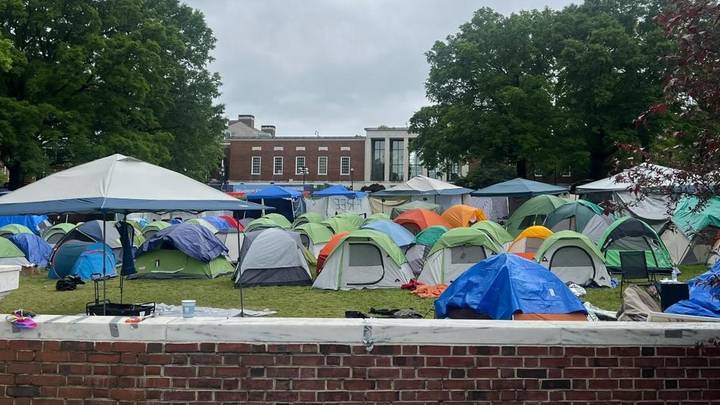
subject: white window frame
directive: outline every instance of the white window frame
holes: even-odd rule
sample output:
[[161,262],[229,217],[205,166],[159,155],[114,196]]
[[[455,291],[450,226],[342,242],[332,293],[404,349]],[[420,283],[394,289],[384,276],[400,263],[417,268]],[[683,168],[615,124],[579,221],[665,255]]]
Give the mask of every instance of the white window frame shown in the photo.
[[[282,156],[274,156],[273,159],[273,175],[283,175],[284,167],[284,157]],[[277,164],[279,158],[280,165],[280,169],[278,172],[277,168]]]
[[[307,161],[305,156],[296,156],[295,159],[295,174],[298,175],[302,175],[303,173],[300,169],[300,167],[307,169]],[[299,166],[298,163],[301,158],[303,162],[303,166]]]
[[[253,175],[261,175],[262,167],[262,160],[261,156],[251,156],[251,169],[250,174]],[[258,165],[257,163],[258,170],[259,171],[255,172],[255,162],[257,158]]]
[[[343,176],[348,176],[350,175],[352,170],[351,163],[351,157],[349,156],[341,156],[340,159],[340,175]],[[343,172],[343,159],[347,159],[348,162],[347,167],[347,172]]]
[[[328,156],[322,155],[324,156],[318,156],[318,170],[317,174],[320,176],[327,176],[328,172],[328,168],[329,162]],[[322,158],[325,162],[325,169],[323,173],[321,170],[322,165],[320,163]]]
[[561,173],[561,177],[572,177],[572,170],[571,166],[569,166],[562,172]]

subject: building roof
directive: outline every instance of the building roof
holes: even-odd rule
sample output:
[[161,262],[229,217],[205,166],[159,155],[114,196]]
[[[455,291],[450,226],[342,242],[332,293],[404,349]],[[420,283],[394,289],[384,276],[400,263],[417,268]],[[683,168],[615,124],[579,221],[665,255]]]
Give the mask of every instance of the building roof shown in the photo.
[[230,133],[229,139],[246,138],[270,138],[271,134],[266,133],[252,127],[238,120],[230,120],[229,123],[228,129]]
[[230,141],[244,141],[248,140],[259,141],[365,141],[365,137],[360,135],[342,136],[277,136],[272,138],[267,134],[263,133],[262,137],[234,137],[227,139]]

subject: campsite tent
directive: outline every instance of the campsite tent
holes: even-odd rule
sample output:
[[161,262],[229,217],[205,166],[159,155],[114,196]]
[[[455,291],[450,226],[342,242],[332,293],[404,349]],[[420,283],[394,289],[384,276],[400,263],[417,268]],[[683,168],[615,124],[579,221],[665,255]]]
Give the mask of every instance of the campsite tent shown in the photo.
[[605,265],[603,255],[594,243],[586,236],[573,231],[563,230],[552,235],[543,242],[536,254],[536,260],[555,274],[565,283],[571,282],[583,286],[589,286],[596,285],[602,287],[611,287],[611,278]]
[[285,217],[279,214],[275,213],[269,213],[271,214],[266,214],[259,218],[253,220],[245,226],[245,233],[255,231],[260,229],[273,228],[290,229],[292,225]]
[[717,299],[720,294],[720,287],[716,285],[714,286],[708,283],[714,279],[717,280],[720,275],[720,264],[715,264],[710,270],[695,278],[689,281],[689,299],[680,301],[667,308],[664,312],[684,315],[701,316],[720,318],[720,300]]
[[248,201],[275,208],[275,213],[283,216],[291,222],[298,216],[305,212],[305,204],[302,192],[288,187],[283,187],[275,185],[261,186],[257,186],[248,185],[249,189],[244,190]]
[[[102,221],[98,220],[94,220],[79,224],[74,228],[63,236],[63,238],[56,243],[52,254],[50,258],[50,263],[51,267],[60,266],[55,263],[57,257],[64,256],[63,269],[58,274],[63,273],[70,274],[73,265],[77,259],[87,248],[87,246],[81,247],[77,244],[73,244],[72,248],[63,246],[71,242],[78,241],[87,243],[97,243],[105,240],[105,244],[113,251],[115,257],[113,262],[120,262],[122,257],[120,235],[114,225],[114,221],[107,221],[104,226]],[[98,253],[102,254],[103,250],[101,248]],[[69,258],[74,254],[74,258]],[[104,263],[100,260],[100,264]]]
[[138,250],[136,258],[137,278],[213,278],[230,273],[234,270],[225,256],[227,249],[224,244],[213,235],[211,231],[199,224],[183,223],[166,228],[158,232],[142,244]]
[[568,187],[557,186],[545,183],[529,180],[522,178],[516,178],[514,179],[491,185],[472,192],[471,195],[477,197],[533,197],[539,195],[558,195],[568,192]]
[[361,227],[364,229],[372,229],[384,233],[389,236],[398,247],[403,248],[408,246],[414,243],[415,237],[412,233],[402,226],[389,220],[375,220]]
[[70,231],[75,228],[76,224],[66,223],[59,223],[45,230],[42,236],[50,245],[54,245],[58,242]]
[[168,222],[162,221],[153,221],[143,228],[143,236],[146,240],[151,238],[153,236],[158,232],[162,230],[171,226]]
[[702,264],[709,263],[715,245],[720,239],[720,197],[714,197],[707,201],[701,210],[696,209],[699,200],[692,197],[685,197],[678,202],[672,218],[672,224],[665,229],[660,236],[668,249],[674,263],[679,264]]
[[389,215],[385,213],[381,212],[379,213],[375,213],[370,215],[364,220],[363,224],[365,224],[378,220],[391,220],[390,215]]
[[610,271],[620,271],[620,251],[644,251],[648,270],[654,272],[668,272],[672,270],[673,264],[669,253],[663,242],[649,225],[636,218],[630,217],[622,217],[608,227],[598,243],[605,256],[606,265]]
[[341,214],[320,222],[324,225],[331,229],[333,233],[338,233],[355,230],[360,228],[365,220],[361,216],[352,214]]
[[231,229],[232,228],[236,229],[242,232],[245,228],[240,224],[238,220],[233,217],[229,215],[220,215],[219,218],[223,219],[228,225]]
[[318,274],[322,271],[325,262],[331,253],[350,232],[346,231],[333,235],[332,237],[325,245],[320,251],[317,257],[317,262],[316,269]]
[[297,217],[293,223],[294,227],[307,223],[318,223],[322,222],[324,217],[320,214],[312,212],[307,212]]
[[70,240],[63,244],[54,252],[52,261],[48,273],[48,278],[53,279],[60,279],[72,274],[79,277],[83,280],[89,280],[95,275],[103,275],[103,271],[106,276],[116,276],[116,260],[111,248],[102,243],[76,240]]
[[436,318],[474,318],[504,320],[519,319],[586,320],[586,311],[582,304],[559,278],[535,262],[510,254],[501,254],[474,265],[445,290],[435,303]]
[[358,229],[344,236],[326,260],[322,271],[317,277],[312,288],[335,290],[391,288],[398,288],[412,279],[413,275],[405,257],[399,247],[384,233],[370,229]]
[[405,255],[413,273],[416,277],[420,274],[424,265],[426,259],[430,251],[439,238],[448,231],[447,227],[435,225],[437,226],[431,226],[422,231],[415,236],[415,243],[405,251]]
[[436,204],[425,201],[419,200],[415,200],[393,207],[390,216],[391,220],[395,218],[401,214],[409,210],[420,209],[424,209],[432,211],[439,214],[440,212],[440,205]]
[[328,228],[321,224],[317,223],[305,223],[294,228],[294,231],[299,233],[303,245],[312,253],[314,257],[318,257],[321,250],[325,245],[332,238],[333,234]]
[[200,218],[214,226],[217,232],[227,232],[231,227],[226,220],[219,216],[211,215],[206,215]]
[[34,234],[22,233],[10,236],[8,239],[20,249],[28,260],[29,262],[38,267],[47,267],[52,250],[51,246],[42,238]]
[[498,245],[484,232],[475,228],[454,228],[444,233],[433,246],[427,256],[418,280],[427,284],[449,284],[456,280],[460,275],[476,263],[501,252],[502,248]]
[[571,201],[551,195],[541,195],[532,198],[521,205],[509,218],[506,226],[509,233],[516,237],[522,230],[534,225],[542,225],[546,219],[547,215],[559,207]]
[[17,224],[8,224],[0,228],[0,236],[4,237],[8,237],[12,235],[21,234],[19,233],[34,234],[30,229],[23,225]]
[[184,222],[184,223],[191,224],[196,224],[204,227],[208,229],[212,234],[216,234],[219,230],[214,224],[207,220],[203,218],[193,218]]
[[471,226],[484,232],[489,236],[500,246],[506,246],[513,241],[513,237],[499,224],[495,222],[487,220],[483,220],[476,223]]
[[415,176],[406,182],[395,186],[389,189],[372,193],[371,197],[380,198],[409,198],[412,200],[422,200],[431,199],[433,203],[438,204],[443,209],[463,202],[463,196],[468,195],[472,190],[461,187],[425,176]]
[[546,239],[554,233],[543,226],[531,226],[520,233],[513,241],[508,248],[507,251],[531,260],[535,258],[535,254]]
[[10,215],[8,216],[0,216],[0,227],[11,224],[19,224],[24,226],[31,230],[34,234],[41,235],[48,228],[51,226],[46,215]]
[[482,209],[477,208],[462,204],[458,204],[448,208],[448,209],[443,212],[442,217],[451,227],[467,227],[479,221],[488,219]]
[[342,185],[333,185],[312,194],[312,198],[306,200],[307,211],[319,214],[325,217],[330,217],[339,214],[348,214],[350,213],[365,216],[370,215],[372,211],[367,193],[350,190]]
[[564,230],[569,230],[581,233],[589,237],[592,241],[596,243],[602,235],[605,230],[613,221],[610,217],[603,215],[603,209],[591,202],[583,200],[578,200],[560,206],[548,214],[543,225],[554,232],[558,232]]
[[21,250],[12,242],[8,239],[4,238],[0,238],[0,265],[18,265],[28,267],[32,265],[26,258],[22,250]]
[[394,219],[394,222],[401,225],[413,234],[417,234],[423,230],[431,226],[442,226],[448,228],[452,226],[442,217],[433,211],[419,208],[406,211],[401,214]]
[[302,244],[300,236],[296,233],[277,228],[270,228],[246,233],[240,256],[240,264],[233,277],[235,286],[262,286],[285,285],[310,285],[312,281],[307,260],[305,255],[306,249]]

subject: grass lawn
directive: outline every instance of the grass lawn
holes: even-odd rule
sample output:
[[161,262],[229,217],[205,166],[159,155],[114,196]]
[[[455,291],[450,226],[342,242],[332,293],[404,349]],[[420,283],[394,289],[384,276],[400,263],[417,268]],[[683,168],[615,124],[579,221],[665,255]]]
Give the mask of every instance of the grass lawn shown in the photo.
[[[308,287],[257,287],[244,289],[245,306],[249,309],[268,309],[277,311],[278,317],[344,317],[345,310],[354,310],[366,312],[371,308],[413,308],[427,318],[433,318],[433,299],[420,299],[406,290],[375,290],[329,291],[319,290]],[[182,299],[196,299],[198,306],[225,308],[240,308],[240,292],[233,287],[230,277],[223,277],[213,280],[130,280],[125,282],[124,302],[153,302],[178,305]],[[19,288],[0,301],[0,311],[5,314],[20,308],[43,314],[84,314],[86,303],[93,300],[93,283],[82,285],[75,291],[65,292],[55,292],[55,281],[47,279],[46,273],[42,270],[38,275],[21,274]],[[603,309],[616,310],[620,307],[619,289],[588,289],[586,300]],[[705,271],[705,266],[682,266],[681,280],[688,280]],[[108,282],[108,296],[114,303],[119,301],[119,279]]]

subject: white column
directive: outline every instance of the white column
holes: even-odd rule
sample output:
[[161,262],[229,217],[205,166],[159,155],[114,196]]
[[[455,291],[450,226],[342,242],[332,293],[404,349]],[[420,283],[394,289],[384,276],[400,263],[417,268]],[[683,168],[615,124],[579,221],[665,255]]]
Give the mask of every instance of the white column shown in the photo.
[[403,173],[402,177],[403,181],[406,181],[410,179],[408,177],[409,173],[409,137],[405,136],[403,139]]
[[389,182],[389,177],[391,160],[390,151],[390,138],[386,136],[384,139],[385,139],[384,145],[385,149],[385,155],[384,176],[384,180],[385,182]]

